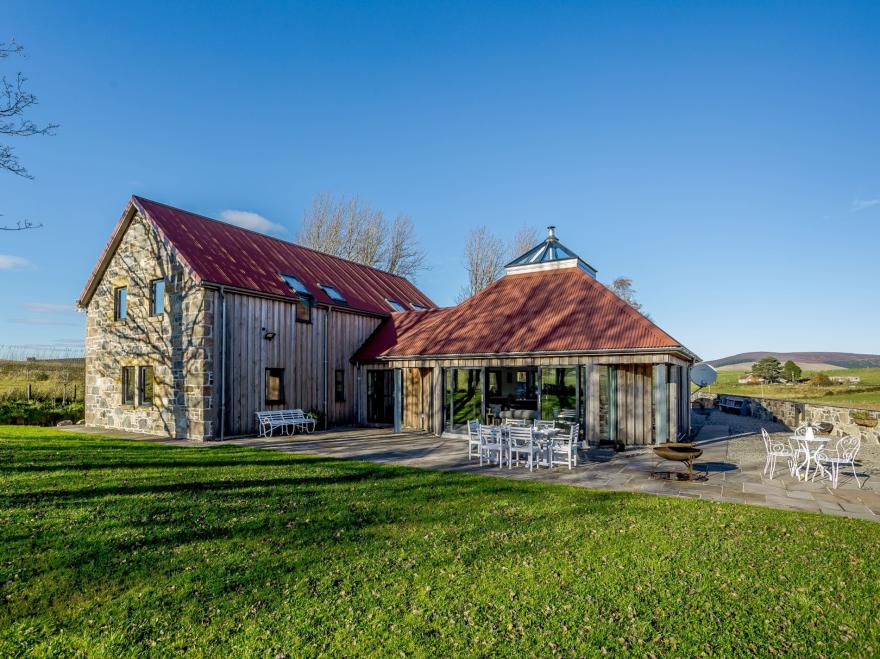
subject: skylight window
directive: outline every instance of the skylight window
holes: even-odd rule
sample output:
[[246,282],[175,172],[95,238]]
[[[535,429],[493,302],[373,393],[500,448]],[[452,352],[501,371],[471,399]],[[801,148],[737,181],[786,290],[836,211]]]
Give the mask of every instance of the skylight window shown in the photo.
[[429,309],[425,306],[421,304],[412,302],[414,303],[411,303],[411,307],[415,310],[420,311],[424,311]]
[[301,281],[297,278],[291,275],[280,274],[281,277],[288,286],[294,291],[300,294],[308,295],[309,291]]
[[347,303],[346,299],[337,289],[332,286],[324,284],[319,285],[324,291],[333,301],[341,303]]
[[406,310],[402,304],[396,300],[390,298],[386,298],[386,301],[393,311],[402,312]]

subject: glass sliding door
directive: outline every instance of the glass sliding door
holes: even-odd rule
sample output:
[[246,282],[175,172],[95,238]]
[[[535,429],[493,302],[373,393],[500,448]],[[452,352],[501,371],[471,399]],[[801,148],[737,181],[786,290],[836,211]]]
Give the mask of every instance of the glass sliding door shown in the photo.
[[473,419],[482,420],[482,409],[483,397],[481,373],[481,369],[473,368],[452,368],[444,370],[445,392],[444,401],[445,405],[444,416],[446,430],[457,432],[466,431],[466,425],[468,421]]
[[599,430],[598,435],[600,444],[616,444],[617,440],[617,369],[613,366],[596,366],[599,374],[598,380],[599,384],[598,400],[599,404]]
[[577,417],[577,367],[568,367],[564,368],[541,368],[541,418],[547,420],[575,421]]

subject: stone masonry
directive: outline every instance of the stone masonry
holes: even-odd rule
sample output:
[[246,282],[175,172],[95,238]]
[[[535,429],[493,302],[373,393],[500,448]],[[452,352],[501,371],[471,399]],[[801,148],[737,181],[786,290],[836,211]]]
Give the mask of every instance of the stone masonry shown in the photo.
[[[138,213],[133,219],[111,260],[87,308],[85,421],[86,425],[199,440],[212,438],[214,432],[212,403],[214,370],[213,359],[213,293],[200,287],[149,223]],[[152,405],[123,405],[122,370],[124,366],[153,366],[153,395]],[[158,279],[165,279],[165,300],[163,315],[150,315],[151,282]],[[127,286],[127,318],[121,321],[114,321],[114,288]]]
[[[862,442],[880,443],[880,411],[857,409],[836,406],[820,405],[781,399],[740,396],[735,397],[747,400],[747,408],[742,412],[753,417],[770,421],[778,421],[793,429],[805,422],[830,422],[834,427],[833,436],[859,436]],[[699,398],[714,399],[717,395],[701,393]]]

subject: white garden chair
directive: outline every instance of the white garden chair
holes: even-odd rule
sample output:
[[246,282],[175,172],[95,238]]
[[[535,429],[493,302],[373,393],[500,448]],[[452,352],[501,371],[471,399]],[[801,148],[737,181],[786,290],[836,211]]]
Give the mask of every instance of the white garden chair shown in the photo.
[[483,466],[484,459],[491,464],[493,457],[497,460],[499,468],[503,466],[504,456],[504,447],[501,430],[498,426],[480,424],[478,429],[479,441],[480,466]]
[[555,421],[551,420],[534,420],[534,428],[538,430],[555,429],[556,425]]
[[509,430],[509,447],[508,464],[511,469],[514,461],[516,461],[517,466],[521,457],[526,459],[530,472],[540,460],[541,448],[535,441],[534,429],[530,427],[511,427]]
[[479,430],[480,424],[478,420],[471,420],[467,422],[468,432],[468,456],[469,460],[476,456],[478,456],[480,451],[480,439]]
[[793,475],[795,471],[797,463],[795,459],[795,454],[787,443],[779,439],[775,439],[770,436],[766,429],[762,428],[761,430],[766,452],[766,458],[765,467],[763,472],[766,476],[769,470],[769,479],[772,480],[774,475],[777,462],[779,458],[784,458],[788,462],[789,472]]
[[550,467],[558,465],[567,465],[569,469],[577,465],[578,458],[579,436],[579,427],[577,423],[573,423],[568,435],[558,437],[553,440],[550,447]]
[[[862,485],[858,478],[854,462],[860,448],[860,438],[853,436],[846,436],[839,439],[833,450],[823,446],[816,452],[815,459],[817,463],[828,469],[830,473],[832,488],[837,489],[841,466],[850,466],[859,489]],[[816,472],[812,475],[814,481]]]

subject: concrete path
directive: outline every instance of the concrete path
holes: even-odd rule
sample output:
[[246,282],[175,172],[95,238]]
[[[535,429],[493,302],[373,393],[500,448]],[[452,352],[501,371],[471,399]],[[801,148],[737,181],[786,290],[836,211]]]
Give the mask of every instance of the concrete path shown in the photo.
[[530,473],[526,468],[479,467],[477,460],[468,461],[465,441],[458,438],[442,438],[420,433],[394,434],[386,430],[352,429],[279,438],[255,438],[232,440],[224,443],[290,452],[360,460],[438,470],[477,473],[508,478],[563,483],[582,487],[706,499],[844,516],[880,521],[880,492],[870,474],[872,465],[880,465],[880,447],[864,449],[865,458],[857,471],[864,486],[859,489],[851,474],[841,477],[838,489],[832,490],[828,482],[802,482],[789,475],[786,465],[779,466],[773,480],[763,477],[764,451],[761,436],[713,439],[697,442],[704,452],[695,467],[706,479],[702,482],[675,482],[651,478],[652,471],[682,471],[680,463],[660,462],[649,448],[632,449],[622,453],[591,451],[584,454],[581,466],[571,470],[562,467],[540,469]]

